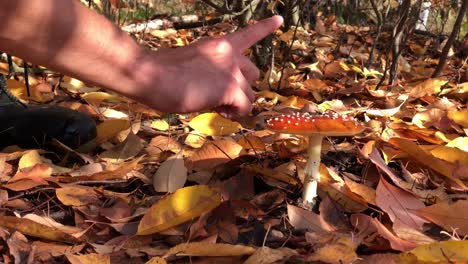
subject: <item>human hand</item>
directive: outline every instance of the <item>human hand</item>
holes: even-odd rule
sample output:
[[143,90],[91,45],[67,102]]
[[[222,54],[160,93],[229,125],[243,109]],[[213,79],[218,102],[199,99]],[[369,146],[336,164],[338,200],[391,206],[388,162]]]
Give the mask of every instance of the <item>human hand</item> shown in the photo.
[[184,47],[173,49],[168,49],[150,53],[138,71],[139,75],[139,84],[130,95],[143,103],[162,111],[182,113],[213,109],[227,116],[232,116],[237,114],[246,115],[250,113],[255,97],[250,85],[259,78],[259,71],[255,65],[242,54],[246,49],[273,32],[282,24],[283,20],[281,16],[274,16],[247,27],[237,32],[221,37],[204,39]]

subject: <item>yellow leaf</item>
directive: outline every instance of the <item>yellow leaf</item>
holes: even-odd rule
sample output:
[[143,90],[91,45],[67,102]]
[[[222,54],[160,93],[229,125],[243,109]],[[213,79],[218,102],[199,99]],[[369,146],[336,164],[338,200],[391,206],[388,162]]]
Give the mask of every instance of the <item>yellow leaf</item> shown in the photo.
[[99,88],[86,86],[86,84],[79,80],[66,76],[62,79],[60,85],[63,89],[64,88],[73,93],[78,93],[95,92],[99,90]]
[[93,253],[94,254],[78,255],[67,255],[67,257],[68,261],[72,264],[110,264],[111,262],[110,256],[108,255],[95,254]]
[[199,148],[203,146],[206,141],[206,136],[195,130],[189,133],[185,139],[184,143],[189,146],[193,148]]
[[173,29],[169,28],[171,29],[159,30],[161,29],[155,29],[149,32],[152,36],[160,38],[172,38],[176,36],[177,34],[177,30]]
[[196,242],[192,242],[190,243],[183,243],[176,246],[170,249],[165,255],[166,258],[173,255],[180,256],[212,256],[210,257],[219,256],[234,256],[251,255],[255,252],[254,248],[247,246],[226,244],[220,243]]
[[456,165],[468,165],[468,152],[466,152],[457,148],[455,148],[444,146],[439,146],[431,150],[431,154],[436,157],[440,159],[445,160]]
[[168,122],[162,119],[157,119],[159,120],[155,120],[151,123],[151,127],[158,130],[162,131],[166,131],[168,130],[170,126],[169,126]]
[[174,193],[161,199],[148,210],[139,223],[137,234],[140,235],[147,235],[156,233],[178,225],[200,216],[202,214],[210,211],[220,205],[221,201],[221,195],[211,188],[205,185],[197,185],[193,186],[187,187],[178,190]]
[[97,136],[95,140],[98,144],[103,143],[111,139],[116,136],[122,131],[129,128],[131,123],[127,120],[123,119],[108,119],[101,123],[97,126]]
[[204,113],[194,118],[189,122],[189,126],[194,129],[204,134],[212,136],[218,136],[229,135],[238,132],[243,127],[238,123],[225,118],[220,115],[216,113]]
[[167,261],[164,259],[160,257],[154,257],[152,258],[144,264],[167,264]]
[[468,128],[468,109],[463,109],[465,110],[453,111],[449,111],[448,113],[448,117],[458,124],[465,128]]
[[464,263],[468,262],[468,240],[457,241],[456,240],[452,241],[445,241],[424,245],[419,246],[409,252],[416,256],[419,262],[430,263]]
[[459,137],[457,138],[452,140],[445,145],[448,147],[452,147],[457,148],[466,152],[468,152],[468,137]]
[[56,228],[43,225],[29,219],[15,217],[13,216],[0,216],[0,226],[18,231],[23,234],[54,241],[58,241],[70,243],[75,243],[79,240],[68,234],[63,232]]
[[125,98],[121,96],[104,92],[91,92],[83,95],[82,98],[90,104],[95,106],[99,106],[103,101],[116,102],[125,102],[129,101]]

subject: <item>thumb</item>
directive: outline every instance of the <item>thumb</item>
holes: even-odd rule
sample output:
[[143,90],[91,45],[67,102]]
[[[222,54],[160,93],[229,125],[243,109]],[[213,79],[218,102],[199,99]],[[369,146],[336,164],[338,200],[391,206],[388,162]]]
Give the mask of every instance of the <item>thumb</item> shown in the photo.
[[248,26],[234,33],[230,34],[225,37],[231,44],[234,49],[240,52],[242,52],[257,42],[273,32],[282,25],[284,19],[280,16],[274,16],[269,18],[262,20],[257,23],[253,25]]

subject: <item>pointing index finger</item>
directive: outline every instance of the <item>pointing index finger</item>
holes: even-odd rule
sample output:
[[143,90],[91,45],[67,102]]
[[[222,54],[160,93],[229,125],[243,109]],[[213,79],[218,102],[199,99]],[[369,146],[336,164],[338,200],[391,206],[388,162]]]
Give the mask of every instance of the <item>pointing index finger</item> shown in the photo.
[[226,40],[230,41],[235,50],[242,52],[260,40],[272,33],[278,28],[280,27],[283,22],[283,18],[280,16],[275,16],[262,20],[257,23],[253,25],[248,26],[236,32],[226,36]]

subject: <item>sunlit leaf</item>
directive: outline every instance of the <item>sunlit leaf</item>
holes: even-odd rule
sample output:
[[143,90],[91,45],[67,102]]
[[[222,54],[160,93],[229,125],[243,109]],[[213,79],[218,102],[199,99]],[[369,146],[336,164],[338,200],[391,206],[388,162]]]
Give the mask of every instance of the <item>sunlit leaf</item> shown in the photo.
[[142,218],[138,227],[138,235],[144,235],[153,234],[178,225],[197,217],[204,213],[208,212],[217,207],[221,202],[221,198],[220,194],[209,187],[204,185],[199,185],[182,188],[178,190],[174,193],[161,199],[152,206]]
[[242,128],[240,124],[225,118],[220,115],[216,113],[204,113],[194,118],[189,122],[189,126],[194,129],[204,134],[212,136],[216,136],[229,135],[238,132]]

